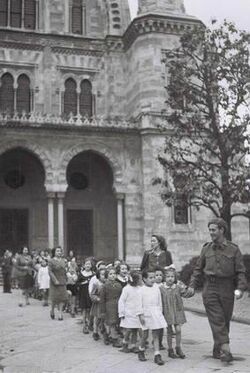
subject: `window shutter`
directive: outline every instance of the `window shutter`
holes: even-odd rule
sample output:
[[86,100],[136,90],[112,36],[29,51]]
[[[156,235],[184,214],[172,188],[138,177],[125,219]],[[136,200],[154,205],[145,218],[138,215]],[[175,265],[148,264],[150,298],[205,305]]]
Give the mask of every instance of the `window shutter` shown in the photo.
[[0,110],[3,112],[13,113],[14,109],[14,88],[13,86],[14,80],[11,74],[7,73],[2,76],[1,80],[0,95]]
[[36,1],[34,0],[24,0],[24,27],[30,29],[35,29],[36,27]]
[[3,27],[7,26],[8,16],[8,0],[0,0],[0,26],[5,26]]
[[70,78],[66,80],[65,84],[64,103],[64,114],[68,115],[72,112],[75,116],[77,113],[77,101],[76,82],[71,78]]
[[19,76],[18,81],[18,85],[16,93],[16,98],[17,112],[21,114],[24,110],[26,113],[30,112],[30,101],[31,97],[30,86],[30,79],[24,74],[23,74]]
[[83,21],[82,16],[82,0],[73,0],[72,9],[72,33],[79,34],[81,34],[81,36],[83,32],[82,25]]
[[92,117],[93,112],[92,108],[92,104],[93,100],[92,99],[92,87],[91,83],[87,80],[83,80],[81,83],[80,103],[80,114],[84,116]]
[[11,1],[10,6],[10,26],[12,27],[21,28],[22,10],[22,0],[9,0]]

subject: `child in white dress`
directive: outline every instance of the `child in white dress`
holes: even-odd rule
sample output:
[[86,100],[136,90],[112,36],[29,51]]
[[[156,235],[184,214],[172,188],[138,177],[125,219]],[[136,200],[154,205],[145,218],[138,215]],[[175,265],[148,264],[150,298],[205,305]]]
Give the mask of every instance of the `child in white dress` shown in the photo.
[[[131,272],[129,280],[127,285],[123,288],[122,293],[119,299],[118,306],[118,311],[120,320],[120,327],[123,328],[123,336],[124,334],[123,342],[123,346],[120,351],[125,353],[130,352],[139,352],[136,348],[137,336],[137,332],[141,325],[139,317],[139,313],[141,312],[140,293],[141,281],[141,276],[137,271]],[[131,336],[131,343],[130,348],[128,347],[130,340]]]
[[43,299],[43,306],[48,306],[48,299],[50,283],[50,279],[48,269],[47,261],[43,259],[42,259],[40,268],[39,268],[37,276],[37,279],[39,290],[41,290]]
[[[157,266],[154,268],[155,272],[155,285],[159,287],[160,288],[163,284],[165,277],[164,272],[164,268],[160,267],[161,266]],[[164,350],[166,349],[163,345],[164,328],[159,331],[159,338],[160,350]]]
[[148,336],[148,331],[151,330],[152,332],[154,351],[154,362],[159,365],[163,365],[165,363],[162,359],[160,354],[159,337],[160,329],[164,328],[167,326],[166,322],[162,313],[162,304],[161,295],[159,287],[155,283],[155,274],[154,270],[144,270],[142,274],[142,278],[145,284],[140,289],[141,298],[140,296],[141,306],[141,313],[139,316],[142,327],[142,333],[139,350],[138,357],[140,361],[146,361],[145,354],[145,347]]

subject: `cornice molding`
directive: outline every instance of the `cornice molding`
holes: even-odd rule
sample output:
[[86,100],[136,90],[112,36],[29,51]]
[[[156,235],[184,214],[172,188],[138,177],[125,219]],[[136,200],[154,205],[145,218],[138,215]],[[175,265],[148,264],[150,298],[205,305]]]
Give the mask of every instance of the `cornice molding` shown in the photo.
[[7,40],[9,41],[0,40],[0,47],[4,48],[13,49],[31,50],[38,51],[43,51],[44,47],[44,46],[36,44],[22,42],[18,42]]
[[193,17],[183,16],[178,17],[178,16],[159,15],[153,14],[148,14],[140,17],[135,18],[131,23],[125,33],[123,39],[125,50],[129,49],[130,47],[139,36],[150,33],[162,33],[167,34],[180,35],[187,31],[201,27],[204,24],[198,19]]
[[53,53],[57,54],[74,55],[84,55],[88,56],[101,57],[104,55],[104,51],[98,50],[89,49],[71,48],[59,46],[53,46],[51,49]]

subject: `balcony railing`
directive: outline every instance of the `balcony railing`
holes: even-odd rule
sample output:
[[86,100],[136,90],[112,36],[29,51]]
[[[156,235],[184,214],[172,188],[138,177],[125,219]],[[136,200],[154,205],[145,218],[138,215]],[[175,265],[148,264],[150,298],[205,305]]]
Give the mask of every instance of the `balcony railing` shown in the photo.
[[77,127],[100,128],[127,129],[136,129],[140,128],[140,122],[136,121],[130,121],[124,120],[120,118],[114,117],[110,118],[96,117],[90,117],[92,118],[81,116],[80,114],[76,115],[71,114],[67,116],[62,116],[50,114],[44,114],[37,112],[32,112],[28,113],[24,112],[22,114],[16,113],[11,114],[9,113],[0,112],[0,126],[6,126],[10,127],[15,126],[42,127],[46,126],[57,127],[59,126],[64,127]]

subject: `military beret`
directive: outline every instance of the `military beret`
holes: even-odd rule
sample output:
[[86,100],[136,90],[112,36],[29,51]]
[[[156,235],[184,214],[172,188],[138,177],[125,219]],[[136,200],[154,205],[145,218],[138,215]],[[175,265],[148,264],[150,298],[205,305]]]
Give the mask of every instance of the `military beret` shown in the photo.
[[224,219],[222,218],[214,218],[210,220],[209,219],[208,226],[208,227],[213,224],[218,226],[221,230],[222,227],[224,229],[224,233],[228,231],[228,225]]

